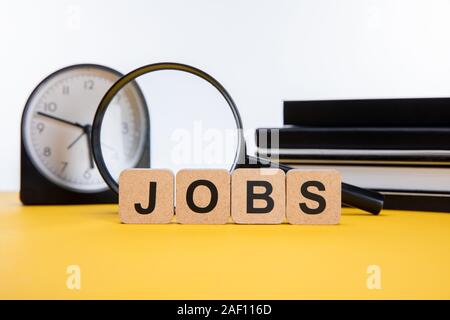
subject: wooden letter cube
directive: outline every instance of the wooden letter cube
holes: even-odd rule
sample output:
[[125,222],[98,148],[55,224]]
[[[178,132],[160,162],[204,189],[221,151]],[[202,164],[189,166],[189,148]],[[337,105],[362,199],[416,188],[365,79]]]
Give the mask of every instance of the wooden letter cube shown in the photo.
[[232,190],[231,211],[232,218],[236,223],[243,224],[278,224],[283,222],[285,218],[285,173],[279,169],[266,168],[268,169],[238,169],[233,172],[232,177]]
[[169,223],[173,217],[174,213],[174,176],[172,172],[168,170],[146,169],[130,169],[122,172],[119,178],[119,215],[122,222],[140,224]]
[[185,224],[224,224],[228,222],[230,215],[230,176],[228,170],[218,169],[201,169],[187,170],[178,171],[176,178],[176,218],[177,222]]
[[340,173],[335,170],[310,170],[294,169],[287,172],[287,198],[286,213],[288,222],[292,224],[338,224],[341,216],[341,180]]

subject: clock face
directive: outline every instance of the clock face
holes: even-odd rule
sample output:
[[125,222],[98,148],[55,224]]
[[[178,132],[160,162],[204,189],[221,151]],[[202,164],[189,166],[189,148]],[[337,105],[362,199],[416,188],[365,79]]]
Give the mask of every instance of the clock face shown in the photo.
[[[22,132],[25,148],[34,165],[40,172],[45,177],[61,187],[70,190],[80,192],[96,192],[105,190],[107,186],[96,168],[93,158],[90,141],[91,127],[96,110],[103,96],[112,85],[121,75],[115,71],[101,66],[93,65],[77,65],[60,70],[49,76],[38,86],[30,97],[25,108],[22,125]],[[145,141],[145,132],[148,128],[145,102],[138,88],[129,86],[114,98],[111,110],[105,118],[102,125],[102,149],[105,159],[111,167],[114,174],[118,175],[121,168],[135,167],[142,155]]]

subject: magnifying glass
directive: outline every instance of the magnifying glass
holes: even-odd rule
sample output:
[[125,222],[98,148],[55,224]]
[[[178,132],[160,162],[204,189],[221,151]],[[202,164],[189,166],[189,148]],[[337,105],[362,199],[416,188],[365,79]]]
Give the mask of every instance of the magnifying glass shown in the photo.
[[[175,63],[156,63],[139,68],[120,78],[107,92],[100,103],[95,116],[92,128],[92,142],[94,159],[100,173],[108,185],[114,192],[118,193],[118,180],[121,171],[130,168],[130,158],[136,159],[133,167],[154,168],[166,168],[175,172],[185,168],[223,168],[231,172],[237,168],[252,168],[275,167],[287,171],[292,168],[268,160],[247,155],[242,121],[236,105],[230,95],[220,83],[208,74],[196,68],[187,65]],[[342,203],[377,215],[383,207],[383,196],[379,193],[342,183]],[[132,97],[135,92],[139,92],[139,97]],[[146,103],[133,103],[144,100]],[[121,161],[122,157],[129,161]]]

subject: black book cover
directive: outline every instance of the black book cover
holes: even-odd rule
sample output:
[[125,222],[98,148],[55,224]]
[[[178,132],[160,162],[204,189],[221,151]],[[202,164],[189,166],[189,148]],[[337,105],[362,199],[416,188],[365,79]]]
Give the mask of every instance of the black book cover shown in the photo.
[[318,127],[293,126],[289,126],[281,128],[258,128],[256,131],[256,144],[258,148],[295,149],[351,149],[374,150],[450,150],[450,127],[417,128],[413,127],[406,128],[398,127]]
[[450,195],[448,194],[443,195],[425,194],[407,194],[409,193],[398,194],[386,193],[382,192],[385,198],[384,209],[403,210],[419,211],[442,212],[450,212]]
[[364,99],[342,100],[312,100],[284,101],[284,124],[289,125],[312,126],[363,126],[387,127],[391,126],[406,127],[419,127],[450,126],[450,98],[399,98],[397,99]]

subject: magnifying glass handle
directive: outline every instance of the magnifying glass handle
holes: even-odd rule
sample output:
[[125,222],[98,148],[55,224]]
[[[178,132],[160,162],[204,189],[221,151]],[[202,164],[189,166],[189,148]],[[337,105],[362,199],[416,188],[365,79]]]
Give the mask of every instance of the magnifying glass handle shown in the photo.
[[[371,190],[362,188],[346,183],[342,183],[342,203],[346,205],[360,209],[371,213],[375,215],[379,214],[383,207],[384,201],[384,197],[381,193]],[[286,172],[294,168],[289,166],[272,162],[268,160],[247,155],[245,160],[245,165],[240,167],[253,168],[272,167],[281,169]]]

